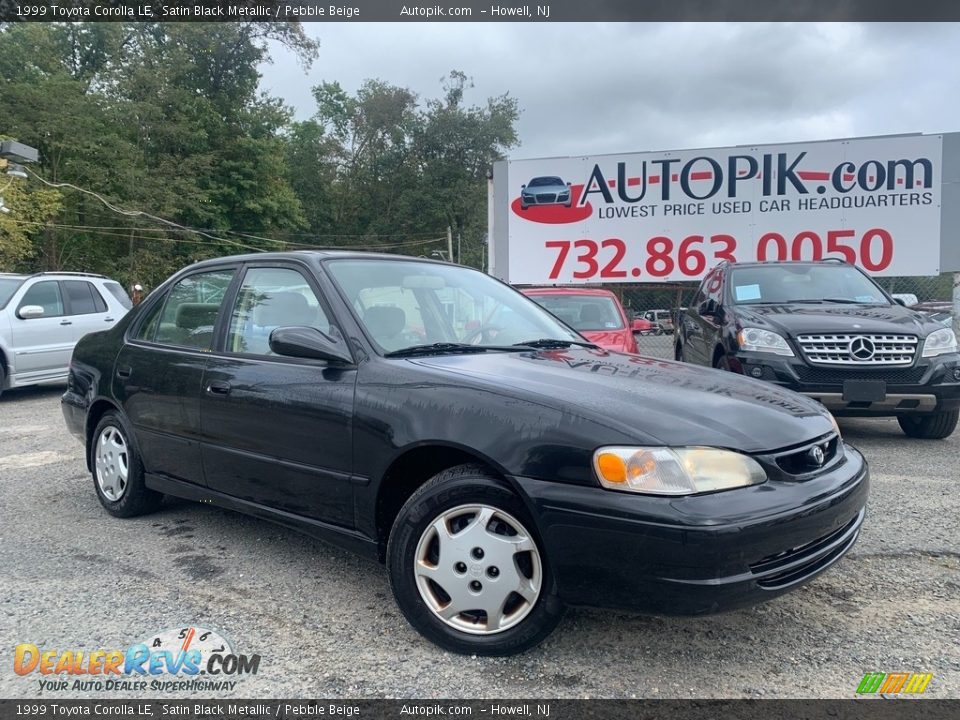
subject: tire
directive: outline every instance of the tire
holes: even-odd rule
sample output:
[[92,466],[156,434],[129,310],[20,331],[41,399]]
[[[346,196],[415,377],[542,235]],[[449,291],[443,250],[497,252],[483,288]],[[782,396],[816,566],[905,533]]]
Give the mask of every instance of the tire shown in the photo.
[[145,486],[143,466],[131,432],[128,425],[119,413],[109,410],[101,419],[91,437],[91,472],[94,486],[98,499],[107,512],[116,517],[127,518],[139,516],[156,510],[162,502],[163,495]]
[[0,362],[0,397],[2,397],[5,388],[6,382],[6,373],[5,368],[2,362]]
[[[541,540],[522,502],[503,482],[479,466],[463,465],[441,472],[416,491],[400,510],[390,533],[387,551],[387,567],[396,602],[411,626],[439,647],[456,653],[505,656],[520,653],[541,643],[555,628],[564,611]],[[525,587],[525,595],[510,591],[505,585]],[[481,528],[477,520],[485,515],[488,521]],[[495,613],[482,610],[483,605],[497,609]],[[490,628],[491,618],[498,627]],[[468,605],[476,601],[481,607]],[[525,538],[521,541],[506,538]]]
[[954,431],[960,418],[960,410],[934,412],[928,415],[902,415],[897,418],[901,428],[906,435],[913,438],[928,439],[943,439],[949,437]]
[[717,369],[730,372],[733,372],[730,365],[729,360],[725,353],[722,353],[715,357],[713,365],[714,368]]
[[679,362],[686,362],[684,355],[682,344],[678,343],[675,346],[675,360]]

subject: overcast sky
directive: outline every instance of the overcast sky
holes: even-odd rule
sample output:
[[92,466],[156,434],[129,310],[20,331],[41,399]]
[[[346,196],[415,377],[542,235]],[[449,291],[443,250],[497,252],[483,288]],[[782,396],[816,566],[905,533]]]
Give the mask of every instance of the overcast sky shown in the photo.
[[439,23],[435,24],[305,23],[306,32],[320,41],[320,56],[306,74],[286,50],[273,49],[274,64],[263,66],[263,88],[295,108],[299,120],[314,113],[311,86],[336,79],[350,93],[369,77],[409,88],[424,98],[441,95],[440,79],[452,69],[463,70],[476,85],[467,99],[481,105],[487,97],[508,92],[518,99],[521,111],[518,127],[521,144],[508,154],[514,158],[659,150],[807,140],[906,132],[960,131],[960,24],[605,24]]

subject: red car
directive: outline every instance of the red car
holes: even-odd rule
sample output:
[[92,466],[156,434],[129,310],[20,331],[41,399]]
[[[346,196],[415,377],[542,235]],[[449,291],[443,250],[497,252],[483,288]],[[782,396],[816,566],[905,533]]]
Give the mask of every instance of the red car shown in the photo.
[[638,348],[624,309],[615,295],[610,291],[594,288],[567,288],[521,288],[522,292],[594,343],[607,350],[637,354]]

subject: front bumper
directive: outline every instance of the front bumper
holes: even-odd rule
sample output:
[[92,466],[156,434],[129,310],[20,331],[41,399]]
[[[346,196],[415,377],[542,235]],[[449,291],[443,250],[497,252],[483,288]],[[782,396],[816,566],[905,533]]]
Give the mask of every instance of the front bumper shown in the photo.
[[[821,402],[837,416],[883,416],[924,413],[952,410],[960,407],[960,380],[953,374],[960,371],[960,359],[956,354],[919,360],[914,366],[873,368],[869,367],[848,368],[810,365],[800,357],[783,357],[762,353],[741,351],[729,357],[731,370],[774,383],[808,396]],[[870,402],[851,401],[844,394],[844,380],[880,380],[886,383],[886,397]]]
[[869,482],[868,468],[862,454],[846,445],[843,459],[821,475],[802,481],[770,480],[760,485],[736,490],[677,498],[646,496],[523,478],[515,479],[529,499],[562,600],[569,604],[620,608],[666,615],[688,615],[725,611],[771,599],[815,577],[841,558],[855,542],[864,518]]

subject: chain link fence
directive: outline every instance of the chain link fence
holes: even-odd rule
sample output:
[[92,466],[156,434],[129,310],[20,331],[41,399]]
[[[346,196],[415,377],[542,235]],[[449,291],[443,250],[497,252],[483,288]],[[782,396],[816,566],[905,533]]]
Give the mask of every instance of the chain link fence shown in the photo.
[[[605,287],[618,296],[630,319],[639,318],[650,323],[650,327],[635,333],[641,354],[672,359],[674,355],[674,311],[689,306],[697,291],[700,283],[663,283],[659,284],[630,284]],[[887,292],[900,299],[908,306],[917,306],[918,310],[926,313],[946,327],[951,327],[952,309],[953,273],[945,273],[938,276],[926,277],[884,277],[875,279]]]

